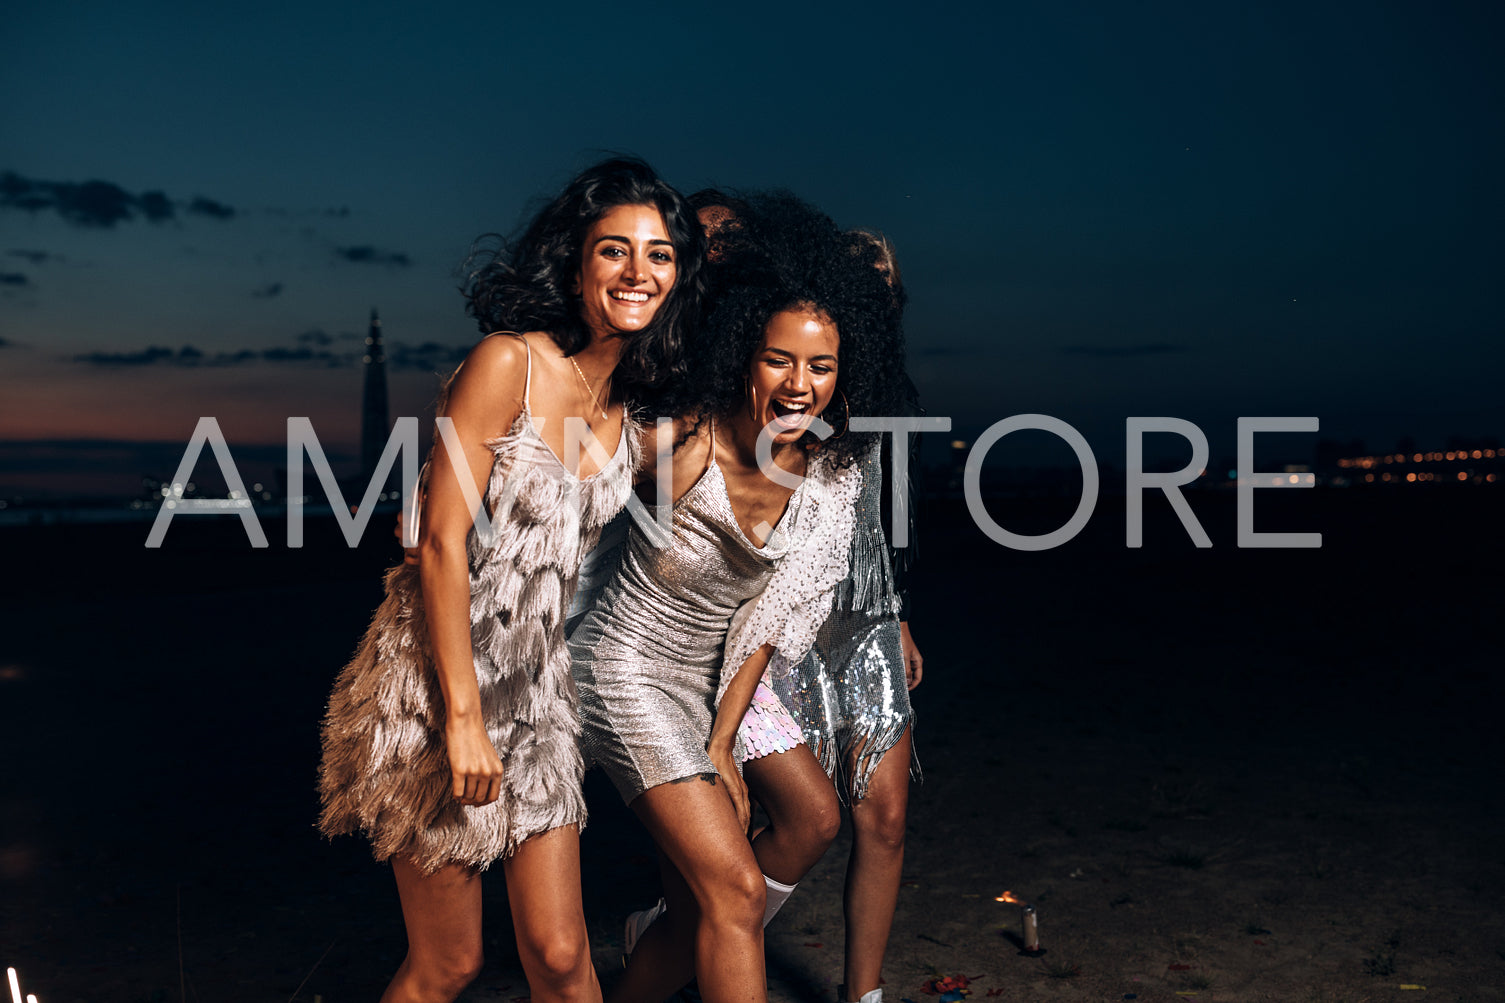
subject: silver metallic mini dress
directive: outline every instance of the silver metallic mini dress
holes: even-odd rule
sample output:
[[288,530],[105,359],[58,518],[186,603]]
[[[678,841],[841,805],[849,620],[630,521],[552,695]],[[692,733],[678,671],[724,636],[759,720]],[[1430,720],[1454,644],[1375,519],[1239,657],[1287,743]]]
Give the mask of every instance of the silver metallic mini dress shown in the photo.
[[355,655],[336,680],[324,722],[320,829],[329,836],[363,829],[370,838],[376,859],[406,856],[427,873],[452,862],[482,868],[513,853],[525,839],[553,828],[585,822],[577,702],[564,635],[564,610],[574,592],[581,557],[596,544],[601,530],[626,503],[638,462],[639,440],[635,423],[625,415],[618,449],[597,474],[581,480],[567,470],[541,437],[530,414],[525,390],[524,405],[510,431],[487,444],[495,456],[484,499],[496,529],[488,540],[473,527],[466,542],[470,574],[472,651],[487,733],[504,764],[501,795],[486,806],[462,806],[453,798],[445,738],[445,707],[432,657],[418,567],[401,563],[387,574],[385,596]]
[[655,546],[649,534],[632,525],[614,570],[568,642],[579,692],[584,755],[605,769],[626,803],[661,783],[717,772],[705,750],[712,726],[727,634],[733,616],[744,602],[761,594],[789,547],[801,518],[808,478],[795,493],[763,547],[755,547],[742,532],[733,513],[722,471],[713,458],[697,482],[672,507],[672,534],[666,546]]

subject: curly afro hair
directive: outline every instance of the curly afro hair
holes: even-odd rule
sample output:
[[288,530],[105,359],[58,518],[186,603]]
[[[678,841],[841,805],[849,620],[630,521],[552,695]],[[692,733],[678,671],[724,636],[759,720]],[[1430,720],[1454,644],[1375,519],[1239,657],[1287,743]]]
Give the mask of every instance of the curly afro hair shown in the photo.
[[628,337],[628,343],[614,375],[615,382],[631,399],[683,372],[685,345],[698,322],[705,291],[705,240],[693,208],[642,160],[616,157],[597,164],[578,174],[557,197],[535,216],[520,238],[509,241],[490,234],[493,247],[473,250],[462,289],[468,310],[483,334],[501,330],[548,332],[568,357],[588,346],[591,337],[581,318],[581,296],[572,290],[581,266],[583,241],[592,225],[611,209],[626,205],[647,205],[658,209],[675,250],[676,282],[648,327]]
[[[877,266],[871,243],[840,231],[828,216],[788,192],[745,194],[735,201],[735,225],[718,227],[715,253],[707,268],[712,293],[705,323],[690,344],[688,380],[675,381],[653,402],[659,415],[684,415],[698,421],[713,415],[724,415],[744,406],[746,379],[752,359],[763,343],[765,329],[775,314],[790,308],[813,308],[833,320],[840,340],[837,385],[847,404],[842,407],[840,394],[823,417],[840,433],[822,446],[845,460],[857,455],[871,436],[844,434],[846,415],[887,416],[902,413],[905,356],[898,297]],[[813,434],[806,434],[807,446],[817,441]]]

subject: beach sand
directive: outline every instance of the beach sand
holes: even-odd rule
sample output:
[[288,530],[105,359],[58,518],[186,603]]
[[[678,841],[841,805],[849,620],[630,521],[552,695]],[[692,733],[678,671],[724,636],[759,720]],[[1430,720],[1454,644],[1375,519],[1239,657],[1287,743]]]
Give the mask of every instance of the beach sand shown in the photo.
[[[1122,499],[1104,498],[1086,531],[1069,545],[1040,554],[1006,550],[981,536],[958,501],[927,506],[916,577],[914,633],[927,661],[915,735],[926,778],[912,793],[905,875],[885,972],[888,1001],[936,999],[922,988],[935,974],[968,976],[972,1000],[1505,1000],[1505,854],[1502,850],[1499,491],[1461,489],[1260,492],[1258,528],[1324,532],[1321,550],[1237,550],[1233,494],[1200,492],[1191,501],[1216,546],[1195,550],[1161,499],[1149,499],[1144,549],[1124,548]],[[294,553],[269,523],[270,550],[251,552],[233,519],[175,523],[163,551],[142,550],[145,527],[6,531],[3,542],[14,560],[0,645],[0,815],[0,959],[41,1002],[374,1000],[403,955],[403,936],[392,878],[357,838],[326,842],[314,830],[318,724],[327,690],[379,598],[378,572],[394,554],[377,532],[359,552],[343,551],[329,526]],[[582,838],[585,900],[597,965],[608,984],[618,971],[622,916],[657,897],[653,846],[601,776],[587,781],[593,820]],[[768,931],[771,999],[831,1001],[841,972],[846,830]],[[481,1002],[526,999],[499,873],[486,882],[487,968],[463,998]],[[1052,528],[1070,515],[1071,500],[1021,499],[993,506],[1010,527]],[[995,901],[1006,890],[1038,906],[1043,956],[1020,954],[1018,906]]]

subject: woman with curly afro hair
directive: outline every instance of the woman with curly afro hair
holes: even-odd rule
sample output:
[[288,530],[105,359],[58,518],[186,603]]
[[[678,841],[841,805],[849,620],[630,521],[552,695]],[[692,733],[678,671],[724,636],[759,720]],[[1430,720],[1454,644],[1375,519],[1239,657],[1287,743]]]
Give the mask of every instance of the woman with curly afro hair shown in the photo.
[[[902,869],[910,775],[919,776],[912,743],[913,712],[908,695],[921,681],[924,662],[909,630],[909,599],[906,583],[913,535],[901,549],[889,546],[895,518],[905,518],[903,510],[890,510],[895,482],[903,493],[910,486],[894,461],[895,438],[888,435],[862,458],[863,482],[848,574],[811,651],[789,675],[772,681],[774,691],[796,715],[806,736],[851,812],[852,842],[844,889],[845,937],[844,979],[836,997],[840,1003],[882,1003],[882,967],[894,915]],[[849,230],[853,253],[870,262],[890,283],[896,323],[905,299],[891,241],[874,231]],[[773,830],[789,824],[784,815],[804,811],[801,805],[763,794],[748,770],[750,787],[769,812]],[[911,417],[921,415],[914,385],[904,380],[904,404],[898,413]],[[911,432],[908,469],[918,464]]]
[[[665,462],[651,473],[672,519],[667,540],[634,525],[613,575],[571,638],[586,755],[602,766],[661,848],[667,909],[640,937],[631,929],[628,970],[609,998],[619,1001],[659,1001],[694,974],[706,1001],[766,999],[761,936],[767,910],[778,906],[780,881],[759,864],[768,857],[780,874],[804,873],[830,842],[840,812],[831,783],[795,723],[761,679],[786,673],[808,650],[849,567],[854,506],[863,485],[859,461],[873,441],[849,428],[852,415],[891,415],[899,402],[904,350],[887,283],[829,218],[786,193],[750,197],[715,228],[708,260],[713,302],[706,323],[690,348],[685,379],[674,382],[649,405],[657,414],[678,416],[662,425],[653,446]],[[767,726],[749,737],[748,775],[779,774],[765,786],[785,799],[802,832],[764,830],[756,855],[745,834],[751,812],[737,733],[749,710]]]

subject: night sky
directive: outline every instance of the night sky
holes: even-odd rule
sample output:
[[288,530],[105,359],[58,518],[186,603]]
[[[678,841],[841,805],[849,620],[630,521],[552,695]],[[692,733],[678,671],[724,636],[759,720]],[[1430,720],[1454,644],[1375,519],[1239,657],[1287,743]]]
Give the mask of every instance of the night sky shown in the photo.
[[909,291],[910,366],[931,413],[952,416],[962,436],[1016,412],[1045,412],[1079,427],[1105,464],[1122,464],[1125,416],[1173,415],[1197,422],[1226,454],[1237,415],[1318,415],[1324,436],[1389,451],[1403,436],[1435,449],[1448,437],[1505,434],[1501,386],[1502,88],[1499,9],[1485,4],[1011,4],[972,14],[951,5],[560,6],[448,5],[426,12],[382,2],[213,10],[184,5],[24,4],[8,11],[0,48],[0,430],[0,490],[134,492],[143,441],[185,444],[199,415],[217,415],[234,451],[283,442],[287,416],[310,416],[327,447],[351,449],[359,432],[360,344],[370,308],[379,307],[388,342],[394,415],[419,414],[476,334],[456,291],[458,265],[479,233],[514,229],[537,198],[609,150],[640,154],[680,188],[789,186],[846,225],[878,227],[895,238]]

